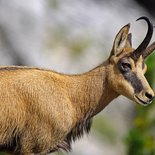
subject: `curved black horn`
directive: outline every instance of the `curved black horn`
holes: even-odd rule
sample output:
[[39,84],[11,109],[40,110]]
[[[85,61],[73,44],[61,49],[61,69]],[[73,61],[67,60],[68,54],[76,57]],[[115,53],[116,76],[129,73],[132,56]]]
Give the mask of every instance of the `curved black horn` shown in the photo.
[[144,59],[149,55],[155,50],[155,42],[152,43],[152,44],[148,46],[144,53],[143,58],[144,56]]
[[137,60],[140,56],[140,55],[144,56],[145,50],[147,47],[152,37],[153,31],[153,25],[147,17],[141,17],[136,20],[137,21],[142,19],[146,21],[148,25],[148,30],[146,35],[144,39],[140,45],[138,47],[133,53],[134,60],[135,58]]

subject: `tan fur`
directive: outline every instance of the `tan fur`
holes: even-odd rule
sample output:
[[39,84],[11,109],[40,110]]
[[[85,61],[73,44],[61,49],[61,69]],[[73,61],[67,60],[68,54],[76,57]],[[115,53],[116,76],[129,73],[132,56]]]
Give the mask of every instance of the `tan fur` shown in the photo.
[[[51,71],[38,69],[34,68],[24,68],[20,67],[16,70],[1,70],[0,73],[1,80],[0,81],[0,87],[2,90],[0,93],[0,125],[0,144],[7,144],[11,138],[11,137],[16,136],[16,137],[20,136],[20,142],[22,146],[22,150],[24,154],[29,154],[37,146],[38,151],[44,152],[52,150],[58,143],[64,139],[67,134],[75,125],[78,121],[84,118],[85,114],[91,110],[95,112],[97,109],[97,112],[102,110],[112,99],[119,95],[109,89],[105,91],[107,87],[103,82],[103,80],[106,81],[105,76],[105,65],[92,71],[82,75],[74,75],[74,76],[59,74]],[[102,93],[104,90],[106,93]]]
[[[130,83],[124,79],[117,66],[119,60],[133,52],[133,48],[129,47],[129,43],[127,39],[129,24],[121,29],[114,42],[114,47],[109,58],[99,66],[89,72],[79,75],[70,75],[62,74],[48,70],[35,68],[23,67],[1,67],[0,70],[0,143],[0,150],[9,151],[15,154],[26,155],[35,155],[33,154],[43,155],[61,149],[70,149],[70,142],[81,136],[85,130],[89,133],[90,122],[91,118],[102,110],[115,98],[122,94],[135,101],[134,95],[134,91]],[[144,89],[151,92],[152,90],[149,86],[143,74],[146,70],[146,66],[142,71],[142,58],[137,61],[136,65],[130,57],[130,62],[132,66],[132,70],[138,75],[144,86]],[[122,39],[124,44],[120,46],[121,42]],[[141,99],[144,94],[140,93]]]

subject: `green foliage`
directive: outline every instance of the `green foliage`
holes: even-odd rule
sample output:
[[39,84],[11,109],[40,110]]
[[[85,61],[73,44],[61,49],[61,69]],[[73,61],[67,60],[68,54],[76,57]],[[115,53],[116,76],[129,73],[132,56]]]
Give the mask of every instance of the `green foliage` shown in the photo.
[[0,155],[8,155],[8,154],[1,152]]
[[[127,154],[130,155],[155,155],[155,129],[155,100],[154,103],[153,103],[147,107],[143,107],[139,105],[136,105],[136,112],[135,117],[133,121],[133,125],[128,134],[126,139],[127,147]],[[152,84],[152,87],[155,82],[155,71],[154,73],[155,67],[155,55],[152,55],[147,61],[148,70],[146,76],[151,86]]]
[[47,6],[51,9],[55,9],[55,10],[59,8],[59,1],[57,0],[48,0],[47,2]]
[[91,43],[91,39],[86,37],[82,37],[78,40],[70,40],[68,46],[69,44],[69,48],[73,56],[77,56],[84,52],[90,45]]
[[73,58],[78,56],[80,55],[89,48],[93,41],[93,38],[89,34],[84,36],[85,35],[80,35],[76,37],[71,36],[71,32],[70,34],[68,27],[65,26],[60,24],[60,25],[51,29],[52,28],[49,28],[48,33],[47,40],[45,40],[45,45],[47,49],[51,49],[49,50],[53,52],[55,51],[58,52],[60,50],[65,52],[66,51],[70,53]]
[[106,118],[99,115],[100,116],[96,116],[94,119],[93,124],[93,130],[94,130],[96,135],[98,134],[101,139],[103,139],[103,141],[106,141],[110,143],[115,143],[117,138],[117,131],[116,131],[114,126],[113,126],[112,122],[108,121],[108,119],[106,119]]

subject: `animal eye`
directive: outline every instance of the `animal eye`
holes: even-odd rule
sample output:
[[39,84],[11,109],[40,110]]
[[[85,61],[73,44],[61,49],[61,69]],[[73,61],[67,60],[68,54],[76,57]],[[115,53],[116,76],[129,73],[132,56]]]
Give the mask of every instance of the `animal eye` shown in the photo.
[[131,69],[131,65],[128,63],[122,63],[122,67],[124,68],[128,68]]
[[124,61],[121,65],[121,70],[125,72],[126,72],[131,70],[131,65],[128,63],[124,63]]

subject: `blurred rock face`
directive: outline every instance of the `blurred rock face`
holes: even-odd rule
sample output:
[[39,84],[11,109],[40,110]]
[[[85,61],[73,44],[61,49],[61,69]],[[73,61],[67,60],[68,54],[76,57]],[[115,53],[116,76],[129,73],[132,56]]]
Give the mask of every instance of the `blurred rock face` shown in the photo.
[[42,0],[30,0],[26,1],[22,0],[21,1],[15,0],[10,1],[6,0],[1,0],[0,3],[0,39],[1,43],[0,52],[1,57],[0,58],[1,59],[0,64],[7,65],[5,64],[27,65],[25,64],[35,65],[39,64],[38,57],[39,59],[39,54],[41,51],[42,34],[44,30],[44,8],[45,10],[44,4]]
[[138,4],[142,5],[151,15],[155,17],[155,11],[154,7],[155,5],[155,1],[153,0],[146,0],[148,1],[144,0],[134,0],[139,3]]
[[[1,42],[0,51],[0,65],[7,65],[11,64],[22,65],[28,65],[48,67],[52,64],[53,68],[64,72],[65,71],[72,73],[84,71],[93,67],[99,62],[103,61],[104,57],[107,57],[110,51],[114,37],[120,27],[130,21],[132,22],[144,13],[139,9],[137,5],[126,0],[120,0],[116,2],[114,0],[106,1],[96,0],[98,1],[90,0],[83,0],[79,1],[75,0],[27,0],[29,1],[21,0],[14,0],[10,1],[6,0],[0,0],[0,44]],[[135,41],[141,41],[140,38],[144,35],[139,33],[139,37],[137,37]],[[63,57],[64,61],[59,62]],[[122,14],[117,10],[121,10]]]

